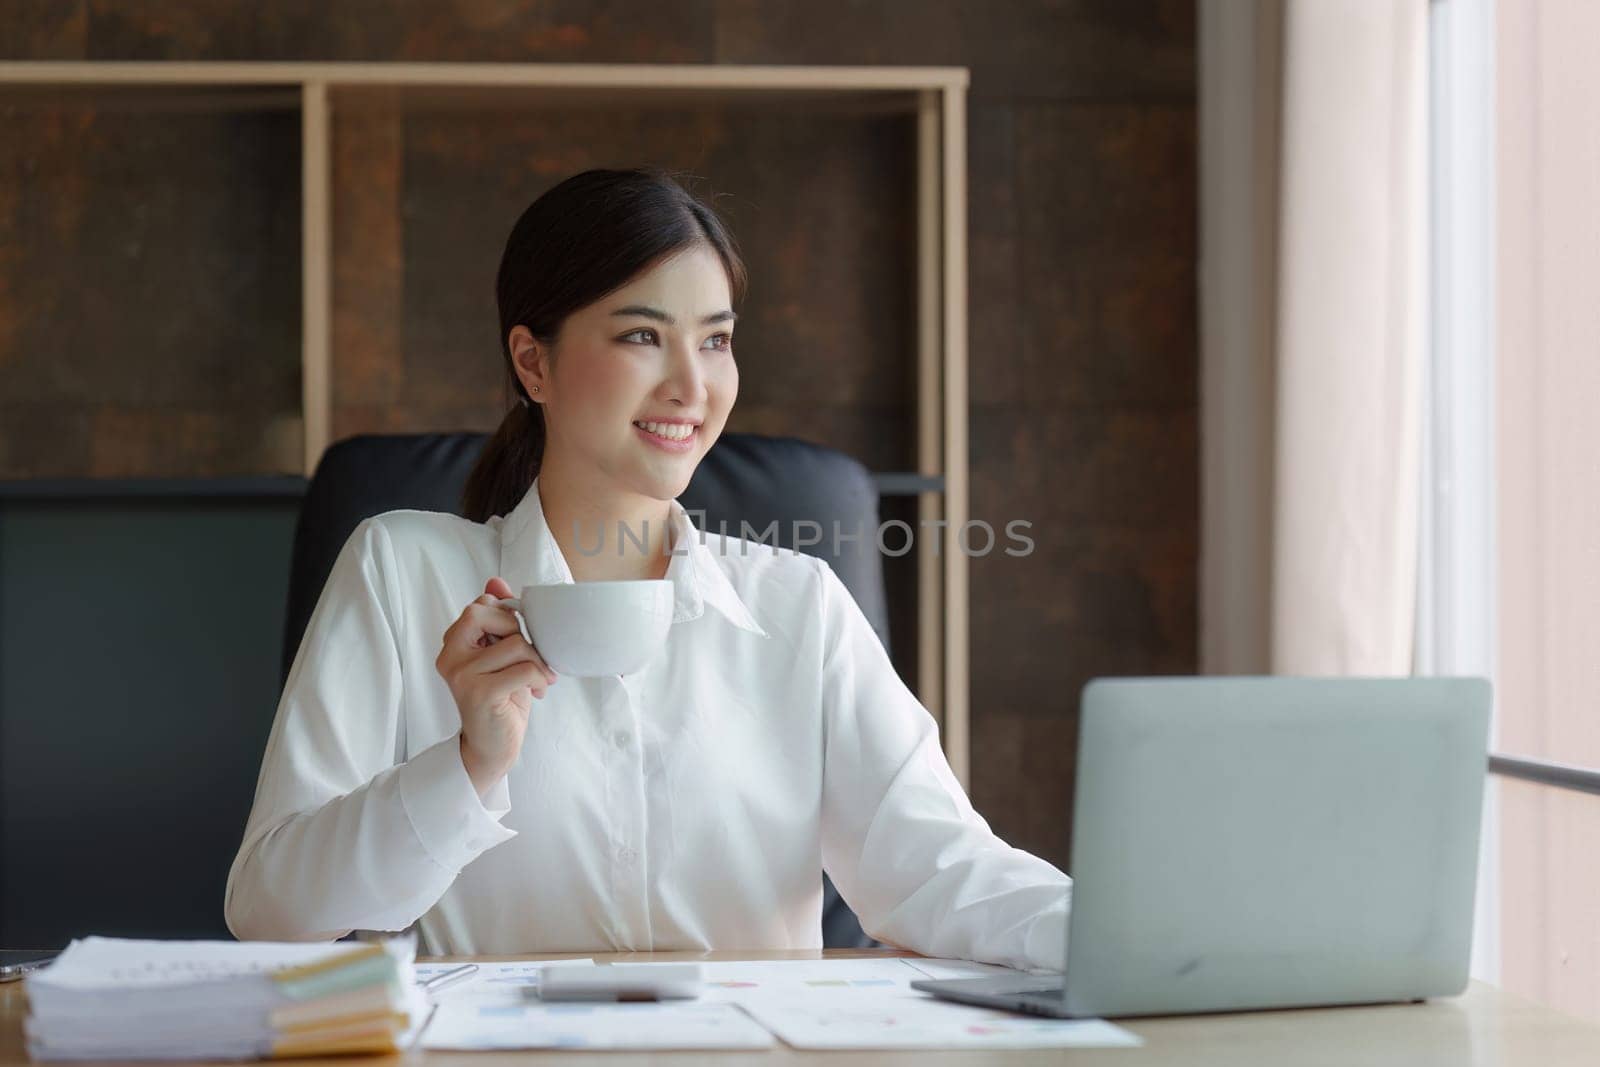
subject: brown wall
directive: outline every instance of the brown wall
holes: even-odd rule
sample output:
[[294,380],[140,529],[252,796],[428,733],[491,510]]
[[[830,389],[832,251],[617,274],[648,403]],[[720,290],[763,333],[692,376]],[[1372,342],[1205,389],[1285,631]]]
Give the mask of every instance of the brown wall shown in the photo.
[[[0,0],[0,56],[27,59],[286,59],[956,65],[969,67],[972,515],[995,523],[1031,519],[1034,554],[973,561],[973,799],[1002,835],[1065,866],[1077,689],[1092,674],[1193,671],[1196,653],[1195,45],[1192,0],[881,0],[869,3],[685,0],[657,3],[246,4],[204,0],[121,3]],[[657,162],[705,175],[743,243],[755,278],[739,329],[743,385],[735,428],[799,434],[847,449],[880,470],[910,465],[913,295],[909,265],[912,130],[906,120],[867,113],[696,107],[484,112],[368,92],[336,99],[335,431],[491,426],[500,410],[491,275],[510,220],[540,190],[584,166]],[[10,93],[0,96],[0,476],[246,473],[293,468],[298,420],[298,120],[286,102],[75,101]]]

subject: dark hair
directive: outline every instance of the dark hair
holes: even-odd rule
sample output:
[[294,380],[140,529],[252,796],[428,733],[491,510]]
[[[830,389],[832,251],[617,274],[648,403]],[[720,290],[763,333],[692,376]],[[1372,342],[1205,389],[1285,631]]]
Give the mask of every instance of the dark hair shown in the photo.
[[591,169],[568,178],[541,195],[525,210],[511,230],[498,271],[496,289],[510,409],[482,453],[466,483],[462,501],[462,515],[477,523],[509,512],[522,498],[538,473],[546,438],[542,407],[531,402],[515,372],[507,337],[515,326],[524,325],[541,344],[552,346],[563,322],[571,314],[613,292],[662,259],[701,242],[716,251],[728,273],[731,299],[738,305],[746,290],[746,271],[733,237],[715,211],[694,197],[667,171],[651,167],[626,170]]

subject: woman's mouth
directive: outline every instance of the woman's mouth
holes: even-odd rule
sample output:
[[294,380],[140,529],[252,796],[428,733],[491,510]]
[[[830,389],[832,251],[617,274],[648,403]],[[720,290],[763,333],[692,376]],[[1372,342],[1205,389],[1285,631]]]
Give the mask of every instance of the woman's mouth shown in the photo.
[[698,431],[698,426],[692,423],[662,422],[643,420],[632,423],[638,433],[650,444],[665,451],[676,453],[686,452],[693,447]]

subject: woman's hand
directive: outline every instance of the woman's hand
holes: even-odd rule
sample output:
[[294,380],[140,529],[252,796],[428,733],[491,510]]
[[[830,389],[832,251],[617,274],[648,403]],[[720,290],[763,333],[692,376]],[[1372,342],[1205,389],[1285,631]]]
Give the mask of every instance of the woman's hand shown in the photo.
[[530,643],[522,637],[515,614],[496,601],[513,595],[508,583],[496,576],[488,581],[485,593],[467,606],[445,633],[436,666],[456,701],[462,724],[460,745],[463,763],[480,798],[503,778],[519,754],[533,700],[541,698],[557,677]]

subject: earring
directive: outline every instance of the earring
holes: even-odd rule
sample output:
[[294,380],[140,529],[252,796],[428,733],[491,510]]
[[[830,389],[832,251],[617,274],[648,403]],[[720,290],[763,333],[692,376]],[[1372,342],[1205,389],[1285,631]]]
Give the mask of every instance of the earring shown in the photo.
[[536,385],[531,387],[531,392],[537,393],[540,391],[540,387]]

